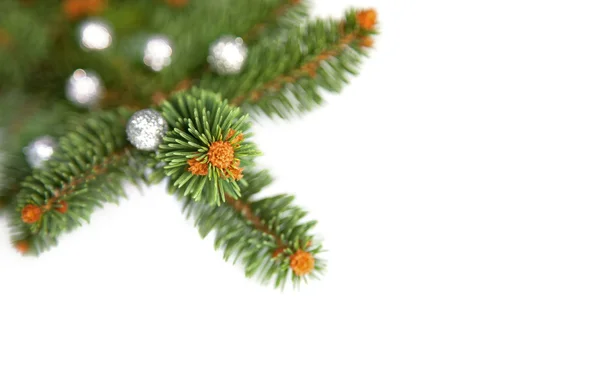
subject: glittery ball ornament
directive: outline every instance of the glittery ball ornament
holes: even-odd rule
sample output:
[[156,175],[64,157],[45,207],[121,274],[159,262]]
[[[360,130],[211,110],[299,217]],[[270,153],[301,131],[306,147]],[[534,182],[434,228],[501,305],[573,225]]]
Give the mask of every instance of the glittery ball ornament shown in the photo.
[[147,151],[156,150],[162,142],[164,136],[168,129],[168,125],[166,121],[158,111],[151,109],[144,109],[133,114],[128,123],[126,130],[129,141],[138,149]]
[[153,70],[157,72],[170,65],[171,63],[173,51],[172,44],[169,39],[162,35],[158,35],[150,38],[146,43],[144,49],[144,63]]
[[242,38],[231,36],[223,36],[216,41],[210,46],[209,51],[208,61],[214,71],[221,75],[230,75],[239,73],[243,68],[246,62],[248,54],[248,49]]
[[84,107],[91,107],[97,104],[104,94],[104,88],[101,79],[95,72],[87,70],[77,69],[67,81],[66,90],[66,96],[74,104]]
[[47,136],[43,136],[31,142],[28,146],[24,148],[24,153],[27,161],[29,165],[33,168],[37,168],[41,167],[44,163],[50,159],[54,153],[57,147],[56,141],[51,137]]
[[79,28],[79,37],[82,48],[89,50],[103,50],[109,47],[112,42],[112,30],[107,24],[99,20],[89,20],[82,23]]

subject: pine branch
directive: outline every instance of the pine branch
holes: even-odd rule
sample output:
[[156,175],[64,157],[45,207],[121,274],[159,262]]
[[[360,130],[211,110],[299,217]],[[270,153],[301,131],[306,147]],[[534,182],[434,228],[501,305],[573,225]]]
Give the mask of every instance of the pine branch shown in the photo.
[[219,204],[229,197],[239,197],[240,193],[238,182],[243,176],[243,169],[251,164],[254,157],[259,154],[255,145],[246,140],[251,136],[249,122],[239,109],[230,106],[214,93],[195,89],[187,93],[180,93],[162,104],[162,113],[171,128],[159,149],[158,160],[165,162],[164,173],[171,178],[171,191],[182,191],[184,196],[191,196],[195,201],[202,200],[212,204]]
[[290,31],[284,41],[264,41],[251,50],[245,70],[238,75],[225,78],[210,74],[205,75],[199,82],[199,87],[220,92],[225,97],[231,99],[232,104],[262,111],[269,115],[289,116],[292,112],[302,112],[310,109],[322,101],[322,89],[338,93],[348,81],[348,74],[356,74],[361,60],[366,54],[366,49],[373,45],[372,35],[376,33],[376,13],[372,10],[350,11],[344,21],[320,20]]
[[212,230],[216,231],[215,248],[223,248],[226,261],[233,257],[234,262],[238,261],[244,266],[247,277],[257,277],[262,283],[273,282],[276,287],[283,287],[290,279],[295,286],[309,278],[318,278],[325,268],[325,263],[316,256],[323,250],[310,233],[316,222],[301,222],[307,213],[292,204],[294,197],[283,195],[262,199],[254,199],[255,195],[271,183],[271,179],[265,171],[257,173],[250,172],[244,180],[245,185],[239,200],[228,196],[225,204],[220,206],[212,206],[203,201],[195,202],[189,199],[185,201],[185,210],[188,216],[193,218],[202,237],[206,237]]
[[59,148],[53,157],[43,168],[36,170],[20,184],[21,189],[16,198],[16,212],[21,216],[12,218],[17,222],[13,226],[19,238],[26,235],[27,239],[14,241],[18,247],[20,243],[28,243],[34,254],[39,252],[55,242],[58,236],[79,226],[85,221],[89,222],[92,211],[108,202],[117,202],[119,198],[125,196],[123,185],[126,180],[136,184],[143,179],[144,163],[146,156],[130,147],[127,142],[124,128],[130,112],[123,109],[118,111],[95,114],[82,124],[70,129],[60,140]]

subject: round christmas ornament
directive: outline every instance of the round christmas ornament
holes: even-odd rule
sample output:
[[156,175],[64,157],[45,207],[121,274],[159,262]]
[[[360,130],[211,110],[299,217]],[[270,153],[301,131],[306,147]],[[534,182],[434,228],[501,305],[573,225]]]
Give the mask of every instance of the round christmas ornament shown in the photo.
[[230,75],[239,73],[243,68],[246,62],[248,53],[248,49],[242,38],[231,36],[223,36],[213,43],[210,47],[208,61],[214,71],[221,75]]
[[51,158],[54,152],[57,147],[57,143],[52,137],[48,136],[44,136],[35,140],[31,143],[24,149],[24,153],[27,161],[29,165],[33,168],[39,168],[47,161]]
[[129,141],[138,149],[147,151],[156,150],[161,143],[165,134],[168,129],[168,125],[166,121],[158,111],[151,109],[144,109],[133,114],[127,125],[126,131]]
[[144,63],[154,71],[158,72],[171,64],[173,49],[172,44],[168,38],[161,35],[151,37],[146,43],[144,50]]
[[91,50],[103,50],[109,47],[112,42],[112,31],[109,25],[100,20],[92,19],[82,23],[79,28],[79,36],[80,44],[84,49]]
[[89,70],[77,69],[67,81],[66,89],[66,93],[68,100],[77,105],[84,107],[91,107],[97,104],[103,96],[104,92],[103,84],[99,76],[94,72]]

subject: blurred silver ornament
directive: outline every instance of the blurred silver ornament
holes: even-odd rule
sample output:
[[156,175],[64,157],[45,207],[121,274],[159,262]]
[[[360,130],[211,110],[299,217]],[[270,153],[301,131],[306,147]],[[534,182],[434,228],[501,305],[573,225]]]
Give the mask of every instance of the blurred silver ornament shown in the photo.
[[82,23],[79,28],[80,45],[85,49],[92,50],[103,50],[109,47],[112,42],[112,31],[108,24],[96,19],[92,19]]
[[214,71],[221,75],[230,75],[239,73],[243,68],[246,62],[248,54],[248,49],[242,38],[231,36],[223,36],[217,40],[210,46],[209,51],[208,61]]
[[104,88],[101,79],[95,72],[87,70],[77,69],[67,82],[66,89],[67,98],[74,104],[85,107],[92,107],[98,103],[104,94]]
[[144,63],[154,71],[160,71],[171,64],[173,49],[170,41],[167,37],[160,35],[151,37],[146,43],[144,50]]
[[37,168],[41,167],[44,163],[50,159],[54,153],[57,147],[56,141],[51,137],[47,136],[43,136],[31,142],[28,146],[24,148],[24,153],[27,161],[29,165],[33,168]]
[[158,111],[151,109],[144,109],[134,113],[127,124],[126,132],[129,140],[137,149],[149,151],[157,149],[162,142],[164,136],[168,129],[168,125],[166,121]]

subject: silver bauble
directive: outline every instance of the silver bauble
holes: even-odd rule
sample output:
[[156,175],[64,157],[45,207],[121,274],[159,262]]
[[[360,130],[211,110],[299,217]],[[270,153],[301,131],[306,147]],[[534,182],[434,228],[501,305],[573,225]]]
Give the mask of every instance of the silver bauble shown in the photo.
[[109,47],[112,42],[112,31],[108,24],[96,19],[92,19],[82,23],[79,28],[79,37],[81,46],[85,49],[90,50],[103,50]]
[[74,104],[85,107],[92,107],[98,103],[104,94],[104,89],[103,84],[99,76],[94,71],[78,69],[73,74],[67,81],[66,90],[67,98]]
[[221,75],[230,75],[239,73],[243,68],[246,62],[248,54],[248,49],[242,38],[231,36],[223,36],[216,41],[210,46],[209,51],[208,61],[214,71]]
[[32,142],[23,150],[27,161],[29,165],[33,168],[37,168],[41,167],[44,163],[50,159],[54,153],[57,147],[56,141],[52,137],[44,136],[37,139]]
[[127,125],[126,131],[129,141],[138,149],[147,151],[156,150],[162,142],[164,136],[168,129],[168,125],[166,121],[158,111],[151,109],[144,109],[133,114]]
[[153,70],[157,72],[170,65],[171,63],[171,58],[173,51],[172,44],[168,38],[162,35],[158,35],[150,38],[146,43],[144,49],[144,63]]

